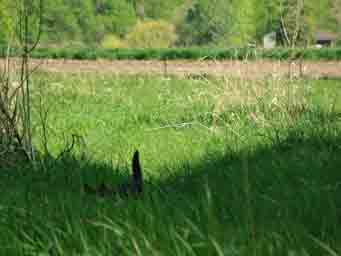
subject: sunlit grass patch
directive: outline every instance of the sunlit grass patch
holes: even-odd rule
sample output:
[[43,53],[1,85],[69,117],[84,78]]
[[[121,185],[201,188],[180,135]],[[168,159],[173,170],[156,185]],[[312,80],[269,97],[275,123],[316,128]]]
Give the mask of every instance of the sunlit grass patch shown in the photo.
[[[227,255],[332,255],[340,252],[340,175],[341,157],[340,116],[336,99],[338,90],[338,83],[304,80],[240,80],[228,78],[184,79],[173,77],[146,76],[48,75],[35,77],[33,93],[35,145],[44,152],[42,120],[47,120],[46,133],[48,151],[53,155],[49,158],[42,156],[42,168],[25,167],[0,172],[0,252],[5,255]],[[112,187],[128,178],[132,154],[136,148],[140,150],[142,167],[146,178],[146,192],[142,199],[118,200],[114,197],[102,198],[85,194],[81,187],[85,183],[95,186],[104,182]],[[84,143],[75,148],[72,155],[55,159],[71,139],[72,134],[82,137]]]

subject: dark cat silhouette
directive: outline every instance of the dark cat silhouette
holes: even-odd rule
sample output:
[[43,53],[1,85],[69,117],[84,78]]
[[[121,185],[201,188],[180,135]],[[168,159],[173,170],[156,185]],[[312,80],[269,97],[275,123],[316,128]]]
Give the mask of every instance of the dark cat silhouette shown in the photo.
[[132,174],[129,182],[122,184],[118,185],[116,189],[112,188],[104,183],[102,182],[98,187],[94,188],[88,185],[89,184],[84,184],[84,192],[88,194],[94,194],[103,197],[108,196],[117,195],[122,198],[123,197],[127,197],[132,196],[136,198],[137,197],[143,194],[143,178],[142,171],[139,158],[139,152],[136,150],[133,156],[132,163]]
[[139,152],[136,150],[133,156],[132,163],[132,179],[131,188],[133,193],[136,194],[142,194],[143,192],[143,180],[142,171],[139,158]]

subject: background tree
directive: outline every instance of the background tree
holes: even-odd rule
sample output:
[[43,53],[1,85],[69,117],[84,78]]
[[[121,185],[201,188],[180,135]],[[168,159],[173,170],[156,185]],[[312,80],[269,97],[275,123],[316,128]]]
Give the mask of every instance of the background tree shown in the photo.
[[243,46],[249,43],[257,41],[257,30],[262,27],[261,23],[264,19],[264,17],[260,17],[261,13],[262,5],[261,1],[253,0],[241,0],[237,1],[233,1],[231,14],[233,15],[232,22],[232,26],[228,40],[229,45],[238,46]]
[[230,5],[228,0],[215,0],[211,1],[207,0],[195,0],[184,10],[183,16],[177,23],[177,31],[179,38],[177,44],[183,46],[195,45],[200,46],[210,44],[217,42],[222,38],[228,34],[231,17],[230,14]]
[[146,17],[153,19],[157,19],[170,20],[175,13],[179,7],[185,3],[185,0],[162,1],[158,0],[144,0],[144,9]]
[[341,44],[341,0],[331,0],[331,6],[330,11],[333,21],[333,22],[335,25],[335,29],[333,29],[337,32],[338,38],[338,43]]
[[99,21],[104,25],[106,33],[113,33],[122,36],[128,32],[130,28],[134,26],[137,21],[137,17],[135,11],[134,6],[132,2],[128,2],[125,0],[118,0],[114,1],[110,0],[96,0],[96,10],[95,14]]
[[305,45],[312,41],[313,35],[316,28],[316,18],[314,10],[314,3],[304,0],[279,0],[278,4],[279,6],[279,21],[280,25],[279,36],[283,44],[292,47],[299,45]]
[[[261,42],[264,35],[273,31],[277,31],[280,39],[284,45],[303,45],[310,42],[317,28],[328,31],[338,31],[341,35],[340,0],[226,0],[114,0],[46,0],[44,15],[45,24],[43,37],[41,43],[50,46],[61,47],[71,45],[96,46],[101,45],[104,39],[117,37],[116,41],[123,40],[131,31],[138,21],[155,21],[162,20],[176,26],[177,40],[177,46],[217,46],[221,47],[242,46],[252,42]],[[6,41],[10,33],[11,7],[15,1],[9,0],[0,0],[0,43]]]
[[144,20],[146,15],[145,12],[145,5],[144,0],[126,0],[131,4],[132,4],[136,17],[137,17],[141,20]]
[[5,44],[9,39],[13,33],[13,19],[12,21],[11,16],[13,13],[13,6],[12,8],[8,0],[0,0],[0,28],[1,26],[0,33],[0,44]]
[[81,30],[78,23],[73,11],[71,11],[69,4],[65,4],[65,0],[45,0],[44,19],[43,33],[42,42],[51,45],[65,45],[65,42],[71,42],[69,41],[79,40],[79,36]]
[[260,0],[256,2],[254,2],[256,14],[255,16],[257,21],[255,24],[256,24],[256,37],[259,42],[263,41],[263,36],[268,33],[273,32],[279,31],[280,25],[279,19],[280,15],[280,8],[279,4],[275,1],[271,0]]

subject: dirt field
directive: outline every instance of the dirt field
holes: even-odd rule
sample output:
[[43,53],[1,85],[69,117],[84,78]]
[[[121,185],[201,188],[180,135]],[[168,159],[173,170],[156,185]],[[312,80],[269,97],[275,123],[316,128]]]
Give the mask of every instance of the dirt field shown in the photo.
[[[31,61],[31,67],[39,66],[38,68],[43,71],[69,73],[102,73],[125,74],[170,74],[183,76],[190,75],[198,75],[202,74],[207,75],[229,76],[249,78],[259,78],[272,76],[277,77],[292,75],[297,77],[301,72],[304,76],[312,78],[330,77],[332,78],[341,77],[341,62],[313,62],[305,61],[300,65],[298,62],[294,63],[264,60],[244,62],[246,61],[188,61],[184,60],[168,61],[167,62],[154,60],[148,61],[127,60],[115,61],[102,60],[90,61],[64,60],[39,60],[35,59]],[[5,61],[0,60],[1,67]]]

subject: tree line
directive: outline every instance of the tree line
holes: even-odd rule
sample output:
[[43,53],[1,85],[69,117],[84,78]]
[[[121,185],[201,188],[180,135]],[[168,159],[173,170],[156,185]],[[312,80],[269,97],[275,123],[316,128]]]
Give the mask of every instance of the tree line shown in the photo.
[[[111,48],[122,48],[135,47],[139,48],[152,47],[158,48],[171,47],[211,46],[224,47],[244,46],[251,43],[256,44],[260,43],[264,35],[270,32],[275,32],[280,43],[284,45],[296,46],[309,44],[313,42],[314,33],[319,30],[333,32],[341,37],[341,0],[162,0],[45,0],[44,4],[42,45],[51,47],[76,46],[85,46]],[[16,32],[16,1],[10,0],[0,0],[0,44],[8,43]]]

